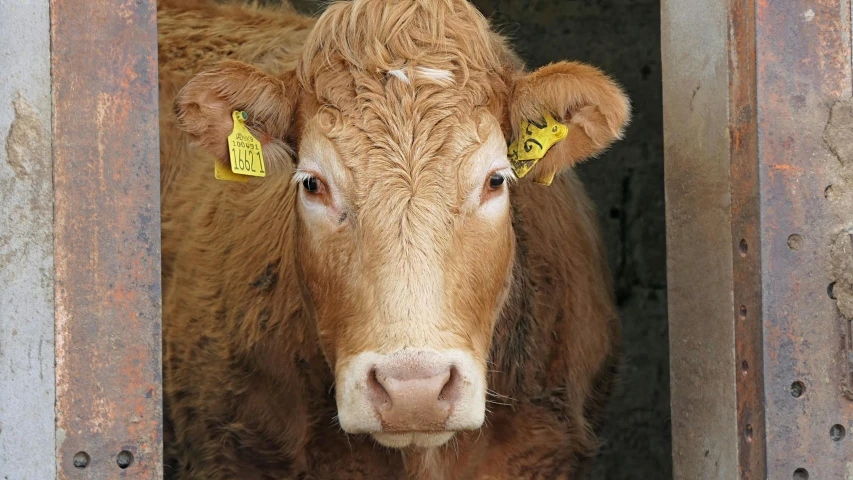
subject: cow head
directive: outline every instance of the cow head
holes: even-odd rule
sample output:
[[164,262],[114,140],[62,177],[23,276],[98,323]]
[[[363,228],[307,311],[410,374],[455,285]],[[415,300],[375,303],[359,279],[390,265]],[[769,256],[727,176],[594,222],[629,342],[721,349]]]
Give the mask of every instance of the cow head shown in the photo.
[[550,113],[570,127],[567,138],[554,147],[529,176],[549,175],[597,153],[619,137],[628,117],[628,101],[618,86],[596,68],[564,61],[527,74],[478,11],[463,0],[355,0],[331,5],[309,35],[297,70],[276,77],[246,64],[230,61],[195,77],[179,94],[177,108],[182,127],[212,153],[227,163],[226,138],[232,127],[231,111],[246,110],[250,129],[262,142],[269,170],[279,172],[297,189],[296,258],[307,299],[315,315],[322,348],[335,375],[339,422],[347,433],[370,433],[381,444],[393,447],[441,445],[457,431],[479,428],[485,419],[487,361],[494,327],[511,284],[515,242],[510,205],[514,176],[507,157],[507,144],[517,135],[520,122]]

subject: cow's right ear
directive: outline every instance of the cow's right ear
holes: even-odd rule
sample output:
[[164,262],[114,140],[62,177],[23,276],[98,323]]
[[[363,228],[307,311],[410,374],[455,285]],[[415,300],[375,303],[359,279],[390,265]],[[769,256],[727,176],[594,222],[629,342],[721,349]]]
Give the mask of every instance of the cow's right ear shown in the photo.
[[238,61],[225,61],[213,69],[196,75],[180,91],[175,101],[175,109],[179,126],[192,137],[197,145],[203,148],[225,164],[229,164],[228,137],[234,128],[233,111],[238,110],[247,112],[246,127],[261,143],[268,172],[284,171],[293,161],[293,147],[287,143],[293,138],[295,114],[298,102],[299,86],[294,73],[289,73],[282,77],[271,76],[257,68]]

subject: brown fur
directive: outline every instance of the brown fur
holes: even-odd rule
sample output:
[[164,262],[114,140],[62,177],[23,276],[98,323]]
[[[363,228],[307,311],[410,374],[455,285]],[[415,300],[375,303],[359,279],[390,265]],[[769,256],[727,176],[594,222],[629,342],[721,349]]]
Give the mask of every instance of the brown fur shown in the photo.
[[[569,138],[555,146],[537,169],[560,170],[601,151],[620,134],[629,114],[627,100],[615,84],[593,67],[564,61],[529,74],[470,4],[458,0],[358,1],[334,4],[318,24],[289,10],[218,4],[203,0],[159,0],[164,302],[164,385],[170,425],[167,449],[183,479],[374,478],[571,478],[580,460],[596,450],[595,428],[612,379],[619,334],[607,268],[592,209],[575,174],[566,168],[549,189],[524,180],[511,188],[512,216],[493,225],[472,219],[462,209],[468,164],[463,161],[483,139],[487,117],[497,119],[508,142],[517,133],[519,119],[548,111],[571,125]],[[445,448],[393,451],[376,446],[368,436],[346,436],[335,424],[334,374],[339,359],[366,349],[401,347],[386,338],[391,327],[363,320],[393,316],[394,299],[411,298],[399,291],[388,306],[379,301],[401,283],[387,277],[416,281],[424,263],[442,262],[448,298],[442,308],[454,315],[433,319],[434,328],[422,333],[400,330],[398,341],[472,350],[488,363],[489,413],[482,431],[459,433]],[[340,227],[307,228],[297,209],[299,189],[289,180],[305,133],[318,128],[339,152],[350,178]],[[244,184],[214,181],[212,161],[226,161],[225,140],[234,108],[249,112],[249,127],[262,142],[271,176]],[[453,72],[456,83],[415,79],[417,65]],[[409,69],[413,88],[386,75],[392,69]],[[363,233],[357,242],[345,227],[349,225]]]

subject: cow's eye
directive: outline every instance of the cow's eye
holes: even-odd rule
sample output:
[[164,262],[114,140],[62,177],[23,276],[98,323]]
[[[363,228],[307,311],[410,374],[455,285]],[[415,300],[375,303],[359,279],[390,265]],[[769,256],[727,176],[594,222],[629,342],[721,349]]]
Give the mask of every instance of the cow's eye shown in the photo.
[[505,182],[505,178],[503,174],[499,173],[495,173],[490,176],[489,181],[489,187],[494,190],[500,188]]
[[317,194],[321,192],[322,182],[315,177],[311,176],[303,179],[302,184],[306,192],[313,194]]

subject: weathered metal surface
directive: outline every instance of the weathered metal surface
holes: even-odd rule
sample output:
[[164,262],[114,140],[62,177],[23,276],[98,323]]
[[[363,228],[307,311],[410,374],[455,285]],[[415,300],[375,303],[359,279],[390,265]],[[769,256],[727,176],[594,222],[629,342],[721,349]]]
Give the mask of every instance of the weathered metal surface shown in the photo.
[[[756,7],[757,112],[761,210],[765,391],[768,478],[785,478],[850,479],[853,475],[853,435],[840,437],[836,424],[846,430],[853,427],[853,405],[843,394],[847,365],[843,333],[835,303],[827,292],[831,279],[831,246],[840,231],[853,225],[853,213],[849,201],[852,176],[841,169],[842,163],[832,153],[822,137],[835,102],[851,96],[850,6],[847,0],[799,0],[782,2],[759,0]],[[825,194],[830,185],[834,185],[839,196]]]
[[[853,404],[850,389],[850,322],[853,318],[853,277],[842,265],[853,265],[853,244],[846,246],[853,222],[853,133],[853,103],[851,96],[850,0],[787,1],[735,0],[711,7],[700,0],[665,0],[664,5],[664,48],[666,111],[681,114],[667,116],[667,176],[673,400],[674,457],[676,478],[853,479],[853,435]],[[698,439],[704,436],[709,444],[737,445],[736,455],[724,448],[719,461],[710,462]],[[730,374],[736,385],[736,408],[732,407],[728,389],[713,392],[699,384],[709,376],[717,389]],[[729,268],[733,277],[713,288],[698,278],[709,273]],[[700,95],[710,77],[717,81],[727,77],[726,91],[707,98]],[[731,222],[728,236],[707,228],[707,217],[721,209],[718,222]],[[727,308],[732,307],[731,318],[721,319],[719,307],[705,310],[708,294]],[[734,412],[738,415],[735,433],[722,427],[703,430],[715,418],[728,425]],[[673,23],[687,11],[698,23]],[[727,152],[719,152],[720,132],[726,130]],[[738,473],[722,473],[714,467],[729,468],[734,461]],[[726,189],[731,193],[730,209],[720,197]],[[733,337],[716,335],[733,324]],[[729,172],[721,172],[720,157],[728,163]],[[718,60],[723,50],[728,63],[721,67]],[[691,307],[698,319],[686,320]],[[714,8],[727,11],[723,19]],[[709,167],[714,175],[697,171]],[[716,41],[709,42],[707,28]],[[729,249],[720,256],[720,245]]]
[[58,477],[63,479],[162,478],[160,226],[156,40],[155,0],[51,0],[52,65],[55,112],[54,118],[56,302],[56,425]]
[[728,124],[730,148],[732,217],[731,237],[733,284],[734,315],[731,320],[735,326],[735,339],[738,433],[738,471],[741,479],[766,479],[766,446],[764,400],[762,285],[761,269],[762,235],[759,212],[760,188],[758,161],[755,74],[755,0],[730,0],[729,5],[728,25],[729,37],[728,46],[729,112]]
[[662,36],[667,234],[673,453],[673,472],[676,479],[737,479],[738,427],[736,393],[736,373],[732,262],[732,227],[730,187],[729,107],[728,52],[729,32],[726,26],[730,15],[725,3],[714,0],[662,0]]
[[55,462],[49,461],[54,450],[54,389],[53,205],[51,143],[51,110],[49,0],[23,2],[16,0],[0,0],[0,141],[0,287],[0,479],[41,480],[55,478]]

